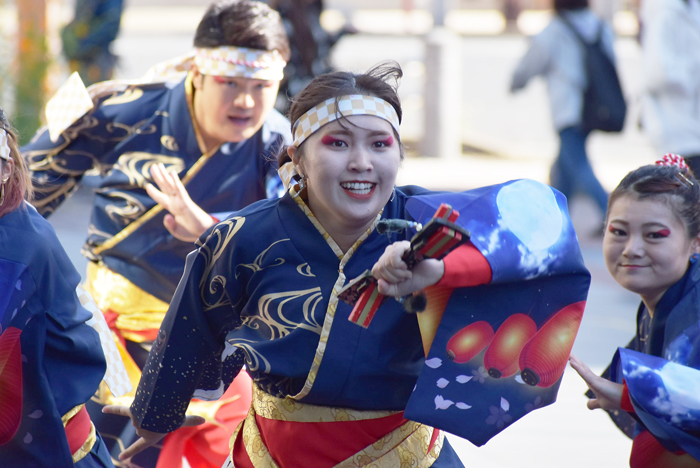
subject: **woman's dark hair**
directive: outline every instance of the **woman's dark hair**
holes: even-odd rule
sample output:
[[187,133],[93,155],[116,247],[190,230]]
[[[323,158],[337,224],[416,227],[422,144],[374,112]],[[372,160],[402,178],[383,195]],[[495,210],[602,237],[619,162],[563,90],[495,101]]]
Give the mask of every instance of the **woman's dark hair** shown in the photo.
[[683,170],[676,166],[646,165],[628,173],[610,195],[608,203],[608,214],[614,202],[621,197],[627,195],[632,195],[641,200],[649,198],[658,199],[666,203],[677,217],[683,222],[686,227],[689,238],[693,238],[700,234],[700,184],[689,170]]
[[[298,94],[293,99],[288,115],[290,121],[293,125],[305,112],[328,99],[351,95],[364,95],[377,97],[387,102],[393,107],[397,114],[400,123],[402,119],[402,110],[397,91],[398,85],[403,73],[397,62],[385,62],[374,67],[365,73],[361,74],[346,72],[334,72],[321,75],[315,78]],[[289,160],[285,148],[279,156],[280,165]],[[403,146],[400,146],[402,159],[404,153]],[[399,135],[396,135],[398,141],[400,142]]]
[[236,46],[269,51],[277,50],[287,62],[290,57],[290,47],[281,17],[278,13],[265,4],[258,1],[244,0],[224,0],[212,4],[206,11],[197,28],[194,39],[194,46],[200,48],[212,48],[222,46]]
[[568,10],[575,10],[579,9],[588,8],[589,4],[588,0],[554,0],[553,4],[554,10],[558,13]]
[[[7,121],[3,110],[0,107],[0,132],[5,132],[7,135],[8,145],[10,149],[10,158],[14,161],[14,166],[9,178],[5,184],[5,195],[3,203],[0,207],[0,217],[22,206],[24,200],[31,200],[33,193],[31,178],[24,159],[19,150],[17,136],[14,130]],[[5,164],[4,160],[0,159],[0,164]]]

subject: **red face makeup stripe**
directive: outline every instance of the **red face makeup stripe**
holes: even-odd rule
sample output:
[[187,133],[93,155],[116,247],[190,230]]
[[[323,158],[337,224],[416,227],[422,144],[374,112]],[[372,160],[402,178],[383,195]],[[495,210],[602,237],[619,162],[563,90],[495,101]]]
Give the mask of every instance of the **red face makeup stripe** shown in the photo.
[[667,237],[670,235],[671,231],[668,229],[664,229],[657,231],[656,234],[663,237]]
[[609,232],[613,232],[617,229],[611,224],[609,224],[607,229],[608,229]]
[[393,145],[394,141],[394,140],[393,136],[389,136],[383,143],[389,146]]
[[337,142],[342,141],[329,135],[324,135],[321,140],[322,144],[329,145],[333,144]]
[[229,81],[224,78],[224,77],[213,75],[211,75],[212,77],[217,83],[224,84],[228,83]]

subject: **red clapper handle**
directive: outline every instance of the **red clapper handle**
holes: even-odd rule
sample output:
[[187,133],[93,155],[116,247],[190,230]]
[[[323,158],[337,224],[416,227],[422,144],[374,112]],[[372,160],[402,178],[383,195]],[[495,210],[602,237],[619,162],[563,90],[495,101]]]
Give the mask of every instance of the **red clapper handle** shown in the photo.
[[[459,245],[469,239],[469,232],[454,224],[460,214],[446,204],[441,204],[432,220],[411,239],[411,249],[404,254],[403,259],[411,269],[424,258],[432,258],[441,259]],[[372,276],[370,270],[366,270],[363,274],[353,280],[342,289],[338,297],[345,302],[354,306],[348,320],[365,328],[369,326],[376,312],[386,297],[379,293],[377,280]]]

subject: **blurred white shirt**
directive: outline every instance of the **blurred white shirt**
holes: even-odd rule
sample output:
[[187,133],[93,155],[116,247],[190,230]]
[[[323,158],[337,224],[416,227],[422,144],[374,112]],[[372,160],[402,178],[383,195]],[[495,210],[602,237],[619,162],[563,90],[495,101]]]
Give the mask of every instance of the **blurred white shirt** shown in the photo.
[[[587,80],[584,59],[584,47],[567,24],[555,15],[547,27],[540,33],[531,39],[530,47],[515,69],[512,79],[511,92],[522,88],[535,76],[542,76],[547,82],[550,108],[554,126],[557,131],[581,123],[583,104],[583,95],[587,86]],[[587,42],[593,42],[602,26],[602,48],[615,62],[613,46],[614,35],[611,27],[600,19],[589,9],[567,11],[563,14]]]

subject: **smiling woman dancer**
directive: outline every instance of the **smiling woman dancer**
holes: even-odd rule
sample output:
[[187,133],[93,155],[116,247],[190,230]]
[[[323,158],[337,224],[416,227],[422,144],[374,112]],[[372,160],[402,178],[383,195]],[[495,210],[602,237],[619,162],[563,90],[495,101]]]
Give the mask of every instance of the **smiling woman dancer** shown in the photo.
[[280,170],[283,179],[297,181],[282,199],[253,204],[214,226],[200,241],[200,249],[188,257],[186,270],[147,362],[132,407],[107,407],[106,411],[131,416],[142,438],[119,456],[125,460],[181,425],[190,397],[217,398],[244,365],[254,381],[253,403],[249,414],[232,438],[232,463],[237,467],[302,466],[371,466],[461,467],[460,461],[440,430],[405,419],[403,412],[423,366],[424,352],[416,316],[405,312],[399,303],[388,299],[381,306],[368,330],[346,320],[352,307],[338,300],[339,291],[348,281],[372,267],[382,293],[400,297],[434,284],[459,287],[490,283],[492,276],[491,264],[471,243],[459,247],[443,260],[425,259],[409,271],[401,257],[408,247],[409,232],[380,235],[375,228],[380,219],[411,219],[406,206],[411,196],[394,185],[403,154],[399,131],[402,112],[395,87],[388,83],[401,77],[400,68],[384,64],[364,74],[338,72],[317,77],[297,98],[290,111],[295,141],[284,155],[289,161]]
[[574,356],[570,362],[597,396],[588,402],[589,409],[625,410],[633,414],[637,420],[630,462],[630,467],[700,467],[700,324],[700,234],[700,184],[691,174],[682,158],[674,155],[667,155],[655,165],[642,167],[628,174],[610,196],[603,246],[606,264],[613,278],[623,287],[640,295],[641,299],[637,319],[637,333],[628,350],[621,347],[613,362],[611,381],[595,375],[588,367]]

